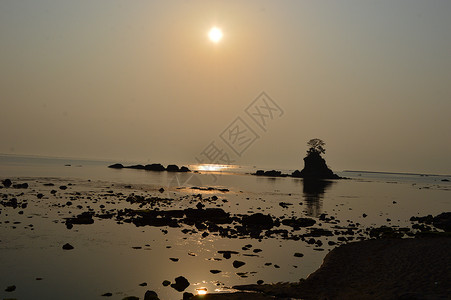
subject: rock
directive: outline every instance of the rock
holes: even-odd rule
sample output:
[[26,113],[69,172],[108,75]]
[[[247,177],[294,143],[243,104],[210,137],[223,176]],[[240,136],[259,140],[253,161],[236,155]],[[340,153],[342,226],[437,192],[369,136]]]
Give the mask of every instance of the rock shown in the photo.
[[304,159],[304,166],[303,170],[298,175],[303,178],[318,179],[340,179],[340,177],[332,172],[332,170],[328,168],[324,159],[322,158],[320,153],[313,151],[309,151],[307,155]]
[[139,297],[133,296],[128,296],[122,299],[123,300],[139,300]]
[[38,199],[42,199],[44,195],[42,193],[38,193],[37,196]]
[[147,283],[145,282],[141,283],[140,282],[139,286],[147,286]]
[[166,168],[166,171],[171,172],[179,172],[180,170],[178,166],[173,164],[172,164],[170,166],[169,164]]
[[451,212],[446,212],[442,213],[433,218],[432,223],[435,227],[443,230],[446,232],[450,232],[451,230]]
[[308,227],[312,226],[317,222],[313,219],[307,218],[301,218],[295,219],[297,218],[291,218],[293,219],[288,219],[282,220],[282,224],[287,226],[292,227],[295,229],[298,229],[302,227]]
[[159,191],[161,193],[163,193],[165,191],[164,188],[160,188]]
[[163,286],[168,286],[172,283],[170,281],[166,280],[165,279],[162,283]]
[[144,167],[145,170],[152,171],[164,171],[166,170],[164,166],[160,164],[149,164]]
[[217,274],[221,272],[221,270],[211,270],[209,271],[213,274]]
[[20,184],[15,184],[14,183],[13,188],[20,189],[27,189],[29,185],[27,184],[29,183],[22,183]]
[[245,263],[245,262],[240,261],[236,260],[233,262],[233,266],[234,268],[238,268],[246,264]]
[[153,291],[147,290],[144,296],[144,300],[159,300],[157,293]]
[[255,174],[257,176],[264,176],[265,173],[264,170],[257,170]]
[[443,182],[449,182],[451,180],[445,178],[445,179],[440,180]]
[[296,257],[302,257],[305,256],[301,253],[296,252],[294,255]]
[[179,292],[183,292],[190,284],[188,280],[184,277],[182,276],[178,276],[180,277],[175,278],[175,283],[171,284],[171,287],[178,291]]
[[62,249],[67,250],[71,250],[75,248],[71,245],[71,244],[67,243],[63,245],[62,248]]
[[109,292],[106,293],[101,295],[102,296],[107,297],[111,297],[113,294]]
[[93,224],[94,222],[93,217],[93,213],[91,212],[84,212],[80,214],[73,218],[66,218],[66,226],[68,226],[68,224],[76,224],[78,225],[83,224],[87,225],[88,224]]
[[265,282],[262,280],[257,280],[257,284],[260,285],[261,285]]
[[302,176],[301,172],[299,170],[295,170],[291,175],[291,177],[297,178],[301,178]]
[[118,163],[108,166],[108,168],[119,169],[125,168],[124,167],[122,164]]
[[273,227],[274,226],[274,222],[271,216],[269,215],[265,215],[261,213],[255,213],[255,214],[243,216],[242,220],[242,224],[245,226],[250,227],[258,227],[261,229],[269,229]]
[[180,260],[177,258],[170,258],[170,260],[174,262],[178,262]]
[[239,252],[226,250],[218,250],[220,251],[216,251],[220,254],[222,254],[225,259],[230,259],[232,254],[239,254]]
[[66,190],[67,188],[68,187],[63,185],[59,187],[61,190]]
[[16,290],[16,286],[14,285],[10,286],[9,286],[4,290],[7,292],[12,292]]
[[2,182],[3,185],[5,185],[3,186],[7,188],[11,186],[12,184],[11,180],[9,179],[4,179]]
[[140,164],[136,165],[128,166],[124,167],[126,168],[141,170],[144,170],[145,168],[145,166]]
[[184,166],[182,166],[179,171],[182,172],[190,172],[190,169],[188,167]]
[[183,300],[190,300],[193,296],[194,298],[194,294],[188,292],[184,292],[183,295]]

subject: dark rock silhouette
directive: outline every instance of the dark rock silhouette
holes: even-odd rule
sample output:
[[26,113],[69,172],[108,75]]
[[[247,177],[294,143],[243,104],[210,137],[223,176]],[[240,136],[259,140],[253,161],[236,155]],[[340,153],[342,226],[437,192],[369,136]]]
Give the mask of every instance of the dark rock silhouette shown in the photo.
[[154,171],[164,171],[166,170],[164,166],[158,163],[159,164],[156,163],[148,165],[145,166],[145,170]]
[[179,172],[180,170],[178,166],[173,164],[171,164],[167,166],[166,170],[169,172]]
[[123,166],[125,165],[118,163],[116,163],[109,166],[108,167],[108,168],[119,169],[127,168],[128,169],[133,169],[151,171],[155,171],[182,172],[190,172],[190,171],[189,167],[183,166],[179,168],[177,165],[173,164],[168,165],[166,169],[162,164],[158,163],[143,165],[142,164],[127,166]]
[[12,185],[12,181],[10,179],[6,179],[2,181],[2,184],[7,188],[11,186]]
[[184,277],[182,276],[178,276],[180,277],[175,278],[175,283],[172,283],[171,286],[173,288],[180,292],[183,292],[190,284],[188,280]]
[[122,164],[118,163],[108,166],[109,168],[120,169],[124,168],[124,166]]
[[332,170],[328,168],[325,160],[321,157],[320,153],[316,152],[309,152],[307,156],[304,159],[304,168],[299,174],[300,178],[315,179],[341,179],[338,175],[334,174]]

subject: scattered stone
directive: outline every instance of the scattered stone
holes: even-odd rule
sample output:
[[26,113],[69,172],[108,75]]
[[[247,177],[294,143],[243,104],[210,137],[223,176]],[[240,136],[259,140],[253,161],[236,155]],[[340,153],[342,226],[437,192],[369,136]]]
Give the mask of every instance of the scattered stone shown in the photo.
[[221,270],[210,270],[210,271],[212,274],[216,274],[221,273]]
[[159,191],[161,193],[163,193],[165,191],[164,188],[160,188]]
[[139,297],[133,296],[128,296],[122,299],[123,300],[139,300]]
[[139,286],[147,286],[147,283],[145,282],[141,283],[140,282]]
[[302,253],[296,252],[294,255],[294,257],[303,257],[304,255]]
[[107,297],[111,297],[113,294],[110,292],[108,292],[101,295],[102,296]]
[[144,296],[144,300],[159,300],[157,293],[154,291],[147,290]]
[[75,248],[71,245],[71,244],[67,243],[63,245],[62,248],[62,249],[67,250],[71,250]]
[[179,260],[179,258],[170,258],[170,260],[174,262],[178,262]]
[[261,285],[265,282],[262,280],[257,280],[257,284],[260,285]]
[[246,264],[245,263],[245,262],[240,261],[236,260],[233,262],[233,266],[234,268],[238,268]]
[[12,184],[11,180],[9,179],[4,179],[2,182],[2,184],[5,186],[3,187],[9,188]]
[[225,259],[230,259],[232,254],[239,254],[239,252],[226,250],[218,250],[220,251],[216,251],[220,254],[222,254]]
[[20,184],[15,184],[14,183],[13,188],[20,189],[27,189],[29,185],[27,184],[29,183],[22,183]]
[[163,287],[164,285],[165,287],[170,285],[172,283],[170,281],[166,280],[165,279],[162,283]]
[[302,227],[308,227],[312,226],[317,222],[313,219],[309,218],[291,218],[293,219],[288,219],[282,220],[282,224],[286,226],[293,227],[293,229],[299,229]]
[[172,283],[171,286],[173,288],[179,292],[183,292],[190,284],[188,280],[184,277],[182,276],[178,276],[180,277],[175,278],[175,283]]
[[4,290],[7,292],[12,292],[16,290],[16,286],[14,285],[10,286],[9,286]]
[[61,190],[66,190],[67,188],[67,186],[63,185],[59,187]]

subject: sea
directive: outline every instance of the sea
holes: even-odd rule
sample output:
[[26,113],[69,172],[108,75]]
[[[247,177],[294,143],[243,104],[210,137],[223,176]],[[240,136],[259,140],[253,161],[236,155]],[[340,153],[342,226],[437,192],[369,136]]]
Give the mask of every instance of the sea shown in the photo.
[[[451,175],[392,173],[361,171],[340,171],[335,173],[347,179],[326,181],[313,187],[299,178],[253,176],[256,166],[192,164],[188,173],[157,172],[133,169],[112,169],[107,166],[117,162],[110,161],[7,155],[0,155],[0,182],[8,178],[14,183],[28,183],[27,189],[0,188],[1,202],[5,203],[13,197],[26,206],[14,207],[0,204],[0,299],[122,299],[131,295],[143,299],[147,290],[155,291],[161,299],[182,299],[184,294],[162,283],[174,283],[176,277],[183,276],[190,284],[185,291],[194,294],[225,292],[234,292],[233,286],[258,283],[297,282],[318,269],[327,253],[343,242],[335,236],[319,237],[321,244],[310,244],[300,240],[285,239],[280,236],[257,238],[245,237],[226,238],[213,233],[207,234],[183,225],[179,228],[167,227],[136,226],[113,218],[96,218],[92,225],[76,225],[70,230],[65,225],[66,219],[86,211],[93,211],[143,208],[120,199],[117,195],[137,195],[157,197],[165,200],[159,210],[194,208],[199,201],[208,208],[220,208],[232,215],[268,214],[276,218],[310,218],[315,220],[317,228],[335,230],[351,226],[365,229],[383,226],[412,228],[411,216],[435,215],[451,210]],[[234,251],[231,258],[225,258],[221,251]],[[323,217],[333,217],[333,223],[320,222]],[[61,246],[70,243],[75,249],[63,250]],[[233,261],[241,261],[246,264],[236,268]],[[346,242],[355,242],[357,238],[349,238]],[[279,170],[288,174],[295,170]]]

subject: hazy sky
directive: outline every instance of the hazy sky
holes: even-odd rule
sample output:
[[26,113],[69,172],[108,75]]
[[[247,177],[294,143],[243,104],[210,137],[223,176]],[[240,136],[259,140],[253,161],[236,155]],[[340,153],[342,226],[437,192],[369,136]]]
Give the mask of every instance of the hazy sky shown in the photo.
[[[265,167],[302,168],[307,140],[321,137],[326,143],[326,161],[335,170],[351,169],[389,171],[451,173],[451,1],[360,1],[127,1],[0,0],[0,122],[1,134],[0,153],[31,154],[52,156],[111,159],[117,161],[195,163],[212,143],[236,163]],[[220,136],[238,116],[259,138],[237,156]],[[283,111],[267,121],[265,132],[244,111],[263,90]],[[207,32],[213,25],[223,29],[224,37],[217,45],[208,40]]]

